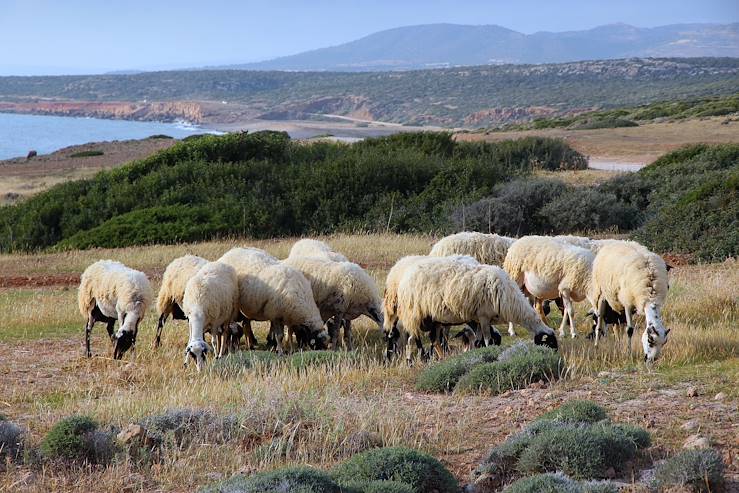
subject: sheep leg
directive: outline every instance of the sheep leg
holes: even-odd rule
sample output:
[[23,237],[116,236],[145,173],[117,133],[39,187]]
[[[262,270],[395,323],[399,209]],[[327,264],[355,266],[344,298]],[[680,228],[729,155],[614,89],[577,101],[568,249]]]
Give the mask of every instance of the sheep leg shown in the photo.
[[247,319],[242,322],[242,328],[244,332],[247,346],[247,349],[253,349],[257,346],[257,341],[252,329],[251,321]]
[[598,303],[597,309],[598,313],[598,318],[595,329],[595,334],[594,345],[597,346],[599,341],[599,337],[601,332],[604,328],[604,322],[606,311],[607,306],[607,302],[605,299],[601,299]]
[[577,335],[575,325],[574,308],[574,304],[571,298],[569,300],[569,304],[566,308],[568,315],[568,319],[570,327],[571,337],[575,339]]
[[338,350],[338,341],[341,325],[341,321],[337,315],[329,319],[327,323],[329,335],[331,340],[331,347],[334,351]]
[[285,354],[284,353],[283,343],[284,335],[284,327],[282,323],[273,321],[270,324],[270,333],[272,334],[274,341],[276,345],[276,352],[281,355]]
[[549,325],[548,319],[543,307],[543,300],[539,299],[540,298],[535,298],[534,301],[534,306],[536,311],[539,315],[545,325]]
[[351,325],[351,321],[343,318],[342,322],[344,327],[344,340],[345,348],[348,352],[353,350],[353,341]]
[[563,301],[564,305],[562,312],[562,320],[559,329],[559,333],[560,337],[565,337],[565,325],[569,323],[572,338],[576,337],[574,326],[574,312],[573,303],[569,291],[566,290],[562,292],[561,291],[560,295]]
[[509,322],[508,332],[510,336],[515,337],[517,335],[514,329],[514,324],[511,322]]
[[108,322],[107,320],[106,328],[108,333],[111,340],[114,340],[115,336],[114,330],[115,320],[109,320]]
[[168,314],[162,313],[158,320],[156,336],[154,347],[155,349],[160,347],[161,343],[161,335],[163,327],[168,317]]
[[92,356],[91,351],[91,335],[92,329],[95,323],[95,318],[91,313],[85,326],[85,337],[86,353],[86,357],[90,358]]
[[632,336],[634,331],[634,327],[633,325],[631,307],[626,306],[624,307],[627,324],[628,348],[629,353],[630,357],[632,353]]
[[477,321],[480,327],[480,331],[482,334],[484,339],[484,343],[486,347],[491,345],[490,341],[491,339],[490,322],[491,321],[485,318],[481,318]]

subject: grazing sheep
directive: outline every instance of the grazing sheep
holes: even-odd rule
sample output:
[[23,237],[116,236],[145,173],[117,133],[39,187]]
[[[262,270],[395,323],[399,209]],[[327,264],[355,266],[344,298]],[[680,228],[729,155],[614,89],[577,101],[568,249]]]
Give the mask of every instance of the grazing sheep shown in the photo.
[[351,321],[362,315],[366,315],[382,327],[383,323],[382,302],[375,282],[359,265],[349,262],[339,262],[317,257],[296,257],[290,256],[283,262],[302,273],[311,284],[314,299],[324,321],[327,321],[333,349],[337,349],[340,325],[344,325],[344,340],[347,350],[352,350]]
[[170,314],[174,320],[185,320],[186,318],[182,309],[182,302],[184,297],[185,287],[190,278],[192,278],[202,266],[208,263],[206,259],[193,255],[186,255],[172,261],[167,267],[163,275],[162,282],[157,298],[157,307],[159,316],[154,347],[157,348],[161,345],[161,332]]
[[562,242],[550,237],[536,236],[528,236],[519,239],[510,246],[503,266],[506,272],[515,283],[539,300],[548,300],[562,298],[564,310],[559,332],[561,338],[565,333],[565,325],[569,323],[572,338],[576,337],[573,302],[583,301],[589,294],[593,260],[595,256],[590,250]]
[[[449,258],[428,258],[417,262],[409,268],[399,283],[397,309],[399,321],[412,340],[418,341],[425,324],[462,324],[472,320],[479,324],[486,345],[490,340],[489,327],[492,322],[512,322],[522,325],[535,335],[535,343],[557,348],[557,342],[553,331],[543,323],[520,290],[501,268],[487,265],[472,265]],[[440,352],[437,340],[436,349]],[[412,357],[409,351],[406,358]]]
[[[153,294],[149,281],[144,273],[129,268],[119,262],[108,260],[101,260],[92,264],[83,272],[78,293],[79,312],[87,319],[85,330],[85,344],[87,357],[91,357],[90,341],[92,328],[96,322],[106,322],[109,336],[113,344],[113,359],[120,359],[129,348],[134,348],[139,325],[153,299]],[[120,323],[118,331],[114,333],[114,325],[117,319]]]
[[495,234],[487,234],[476,232],[461,232],[443,238],[434,244],[429,255],[433,257],[444,257],[454,255],[466,255],[472,257],[482,264],[494,265],[501,266],[509,248],[516,239]]
[[[282,263],[262,250],[246,248],[234,248],[222,256],[220,261],[232,266],[236,271],[239,280],[240,300],[240,310],[247,323],[251,321],[270,321],[270,334],[276,345],[278,353],[284,352],[282,345],[285,325],[298,335],[298,340],[307,341],[312,348],[325,348],[328,336],[323,330],[323,322],[313,297],[311,285],[302,273],[291,267]],[[250,325],[246,327],[251,331]]]
[[313,257],[322,258],[339,262],[345,262],[349,261],[348,258],[343,255],[332,250],[329,245],[319,240],[311,239],[301,239],[294,244],[291,249],[288,258]]
[[670,330],[665,328],[661,318],[661,310],[666,298],[668,286],[666,265],[663,259],[640,245],[618,241],[608,243],[600,248],[594,260],[590,296],[598,313],[598,323],[596,328],[595,341],[597,345],[600,332],[604,329],[607,304],[617,312],[626,314],[629,351],[634,328],[632,316],[633,309],[646,317],[646,328],[642,336],[642,342],[646,363],[652,363],[658,356],[662,347],[666,342]]
[[239,287],[237,275],[235,269],[229,265],[219,262],[209,262],[202,266],[192,278],[187,282],[184,295],[182,308],[190,326],[190,339],[185,351],[185,366],[190,356],[194,361],[199,372],[205,362],[208,347],[203,338],[204,332],[210,332],[216,342],[216,358],[224,355],[230,336],[229,324],[236,319],[239,312]]

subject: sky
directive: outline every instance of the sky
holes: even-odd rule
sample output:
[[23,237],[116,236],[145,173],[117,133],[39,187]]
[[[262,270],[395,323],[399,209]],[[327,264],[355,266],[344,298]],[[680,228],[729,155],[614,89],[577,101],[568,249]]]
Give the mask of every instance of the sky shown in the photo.
[[0,75],[75,74],[137,69],[152,70],[252,62],[339,44],[388,28],[429,23],[496,24],[522,32],[580,30],[611,23],[622,22],[641,27],[690,22],[730,23],[739,21],[739,0],[304,0],[29,0],[0,0]]

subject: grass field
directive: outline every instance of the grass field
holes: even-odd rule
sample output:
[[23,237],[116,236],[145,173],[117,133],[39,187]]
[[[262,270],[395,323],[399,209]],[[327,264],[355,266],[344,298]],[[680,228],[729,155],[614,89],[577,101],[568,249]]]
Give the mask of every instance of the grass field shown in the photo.
[[[113,362],[102,326],[95,328],[92,359],[83,358],[83,321],[76,308],[76,277],[89,263],[102,258],[116,259],[148,273],[157,288],[164,268],[171,259],[190,252],[214,259],[233,246],[246,244],[263,248],[280,257],[286,256],[292,241],[233,241],[33,255],[0,255],[0,413],[29,430],[31,444],[36,446],[55,421],[71,414],[87,414],[104,424],[120,427],[171,408],[204,408],[221,415],[235,415],[241,424],[240,438],[222,443],[203,441],[169,451],[164,460],[144,466],[122,459],[108,466],[10,466],[0,473],[0,491],[188,491],[238,472],[254,472],[289,463],[328,467],[363,448],[366,435],[384,445],[403,445],[424,450],[439,458],[464,483],[490,448],[540,414],[572,398],[589,398],[607,407],[614,420],[641,425],[652,433],[654,445],[647,454],[655,461],[679,449],[690,432],[680,428],[687,420],[699,420],[699,429],[723,454],[731,487],[739,486],[739,385],[739,266],[734,260],[719,264],[681,266],[672,271],[665,319],[672,332],[661,359],[651,372],[641,365],[641,349],[635,336],[633,357],[628,354],[625,340],[611,336],[595,349],[585,337],[584,305],[579,306],[580,338],[559,340],[567,368],[562,380],[497,396],[423,394],[415,390],[415,378],[426,364],[382,363],[382,341],[378,330],[365,318],[357,322],[358,358],[354,361],[299,370],[283,365],[258,367],[231,378],[182,368],[182,352],[187,342],[187,326],[182,322],[169,323],[164,329],[163,348],[152,350],[157,315],[152,311],[141,326],[136,357]],[[325,238],[333,247],[366,268],[381,286],[389,268],[400,256],[427,252],[434,239],[428,236],[350,235]],[[257,324],[257,337],[264,342],[267,325]],[[688,398],[688,388],[695,387],[697,395]],[[721,391],[724,399],[713,399]]]

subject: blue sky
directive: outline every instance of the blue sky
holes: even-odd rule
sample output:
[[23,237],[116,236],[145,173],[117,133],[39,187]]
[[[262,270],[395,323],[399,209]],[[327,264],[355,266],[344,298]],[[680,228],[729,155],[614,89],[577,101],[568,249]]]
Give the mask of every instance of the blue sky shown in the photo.
[[125,69],[161,69],[256,61],[342,43],[381,30],[398,26],[444,22],[464,24],[496,24],[523,32],[578,30],[615,22],[623,22],[643,27],[686,22],[737,22],[739,18],[739,0],[729,0],[449,0],[271,0],[177,0],[0,0],[0,74],[87,73]]

